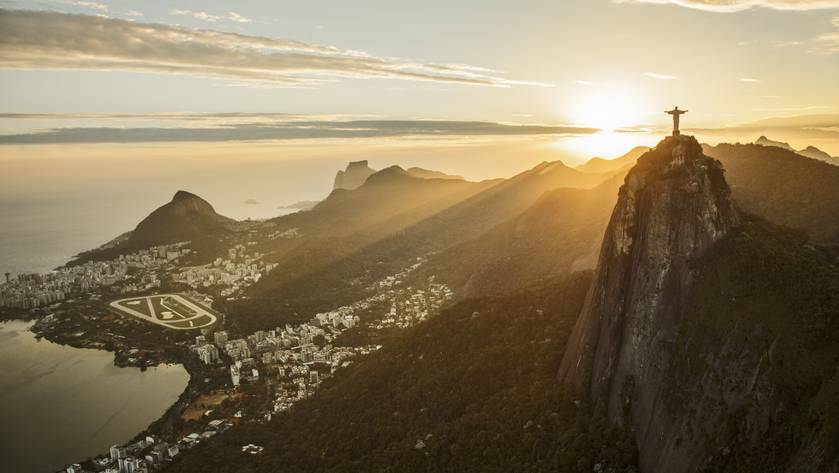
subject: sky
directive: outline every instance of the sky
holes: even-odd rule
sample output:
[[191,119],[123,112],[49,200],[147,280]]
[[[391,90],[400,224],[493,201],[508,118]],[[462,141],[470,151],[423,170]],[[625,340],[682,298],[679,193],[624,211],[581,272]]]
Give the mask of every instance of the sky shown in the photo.
[[[682,128],[708,142],[752,141],[762,134],[800,148],[811,144],[839,156],[839,0],[428,0],[421,2],[318,0],[296,1],[0,0],[0,165],[11,171],[0,182],[0,196],[66,191],[131,174],[169,183],[171,176],[196,176],[195,166],[212,167],[222,179],[229,163],[246,163],[255,169],[277,165],[276,187],[286,190],[263,199],[298,200],[323,197],[337,168],[349,160],[369,159],[374,166],[418,165],[479,179],[511,175],[545,160],[560,159],[573,165],[596,155],[613,159],[638,144],[652,145],[669,132],[670,118],[662,112],[677,105],[690,112],[682,118]],[[229,185],[247,185],[247,175]],[[294,178],[293,171],[313,180]]]

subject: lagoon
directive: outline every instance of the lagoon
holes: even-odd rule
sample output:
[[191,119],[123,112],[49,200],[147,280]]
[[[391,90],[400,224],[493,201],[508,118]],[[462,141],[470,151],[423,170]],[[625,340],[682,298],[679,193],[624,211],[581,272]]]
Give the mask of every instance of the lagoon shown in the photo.
[[0,323],[0,443],[0,456],[3,460],[4,470],[23,473],[56,471],[66,465],[107,451],[111,445],[128,441],[157,419],[175,402],[188,383],[189,375],[181,365],[163,365],[142,371],[138,368],[120,368],[113,365],[113,353],[98,350],[73,348],[38,339],[29,330],[33,322],[10,321]]

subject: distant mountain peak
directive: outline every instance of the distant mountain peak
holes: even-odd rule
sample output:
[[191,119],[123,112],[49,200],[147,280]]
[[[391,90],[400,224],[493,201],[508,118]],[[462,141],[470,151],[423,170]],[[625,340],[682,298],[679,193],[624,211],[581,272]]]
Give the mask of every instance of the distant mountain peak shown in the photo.
[[814,146],[810,145],[804,149],[796,152],[799,154],[806,157],[834,164],[839,164],[839,157],[834,157],[818,148]]
[[339,170],[336,175],[334,181],[333,189],[341,189],[352,190],[357,188],[364,184],[368,177],[375,173],[376,169],[370,168],[367,160],[350,161],[345,170]]
[[795,151],[788,143],[784,142],[776,141],[769,139],[764,135],[761,135],[755,142],[755,144],[766,146],[772,146]]
[[201,214],[213,217],[217,215],[212,205],[204,199],[197,195],[183,190],[178,190],[174,195],[170,202],[155,210],[152,214],[169,213],[175,215],[184,215],[188,213]]
[[183,200],[193,200],[191,199],[205,200],[194,194],[184,190],[178,190],[174,195],[172,199],[173,202]]
[[634,163],[641,155],[650,150],[648,146],[636,146],[624,155],[613,159],[607,159],[600,157],[595,157],[583,164],[576,166],[576,169],[588,173],[596,173],[613,172],[625,168]]
[[772,146],[792,151],[799,155],[809,158],[839,165],[839,157],[834,157],[814,146],[810,145],[801,150],[796,150],[791,146],[788,143],[770,140],[765,136],[760,136],[755,142],[755,144],[765,146]]
[[430,170],[418,167],[412,167],[405,169],[396,165],[378,171],[370,167],[367,160],[350,161],[345,170],[340,170],[336,175],[333,190],[340,189],[353,190],[364,184],[370,177],[383,171],[389,171],[375,179],[380,180],[389,175],[396,175],[427,179],[464,180],[462,176],[452,175],[437,171]]
[[365,184],[376,184],[390,182],[404,178],[414,178],[404,169],[397,165],[393,165],[376,172],[367,178]]
[[128,242],[132,247],[146,247],[161,244],[190,240],[207,235],[227,233],[229,224],[235,223],[232,219],[218,214],[210,203],[197,195],[180,189],[174,195],[171,201],[158,208],[141,221],[131,233]]

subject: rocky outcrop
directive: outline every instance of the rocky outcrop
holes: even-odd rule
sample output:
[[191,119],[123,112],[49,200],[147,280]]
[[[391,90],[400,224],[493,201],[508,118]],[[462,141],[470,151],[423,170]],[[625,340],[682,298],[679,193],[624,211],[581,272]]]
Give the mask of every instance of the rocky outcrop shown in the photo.
[[363,185],[367,178],[372,174],[377,173],[375,169],[370,168],[366,160],[349,162],[345,170],[337,172],[334,182],[333,189],[340,189],[353,190]]
[[[337,173],[334,181],[333,190],[338,189],[353,190],[363,185],[370,176],[379,172],[368,165],[368,160],[349,162],[346,169]],[[405,170],[398,168],[406,175],[413,177],[425,179],[434,179],[463,180],[463,176],[452,175],[437,171],[430,170],[418,167],[412,167]]]
[[641,157],[626,177],[602,244],[594,281],[563,357],[558,375],[560,381],[578,392],[605,404],[611,421],[632,429],[638,443],[641,467],[644,472],[668,472],[689,471],[691,452],[671,450],[679,423],[672,412],[664,406],[675,343],[681,328],[683,309],[689,297],[695,274],[689,263],[712,245],[730,233],[738,222],[738,214],[733,205],[720,163],[704,155],[698,142],[690,135],[667,138]]

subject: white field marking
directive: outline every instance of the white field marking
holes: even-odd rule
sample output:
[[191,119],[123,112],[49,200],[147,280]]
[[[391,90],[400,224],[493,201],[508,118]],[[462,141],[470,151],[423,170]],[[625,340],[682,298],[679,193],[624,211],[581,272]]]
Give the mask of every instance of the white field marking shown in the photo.
[[151,297],[146,298],[146,299],[148,306],[149,312],[149,316],[152,320],[156,318],[156,312],[153,306]]
[[189,303],[189,301],[184,298],[178,297],[179,301],[182,305],[186,305],[188,308],[192,309],[196,314],[190,317],[186,317],[181,314],[175,309],[166,305],[161,298],[161,305],[169,309],[181,317],[181,318],[176,321],[188,321],[199,318],[205,314],[215,318],[203,308],[199,306]]
[[[121,312],[138,318],[142,320],[166,327],[175,330],[188,330],[196,327],[193,320],[202,317],[206,315],[210,320],[209,322],[198,327],[198,328],[208,326],[215,323],[217,320],[216,316],[209,312],[204,308],[178,294],[161,294],[163,295],[146,296],[142,297],[149,304],[150,315],[144,314],[126,305],[139,299],[135,297],[117,300],[110,303],[111,307]],[[187,318],[175,319],[168,321],[157,320],[156,313],[151,303],[152,298],[160,298],[162,297],[171,297],[179,303],[194,311],[197,315]],[[179,327],[171,324],[175,322],[182,322],[189,321],[191,327]]]
[[170,298],[167,296],[165,297],[161,297],[159,300],[160,305],[165,308],[170,310],[163,313],[165,319],[165,314],[168,313],[170,314],[169,319],[173,315],[179,316],[181,320],[188,320],[191,318],[181,313],[176,309],[167,304],[166,300]]

